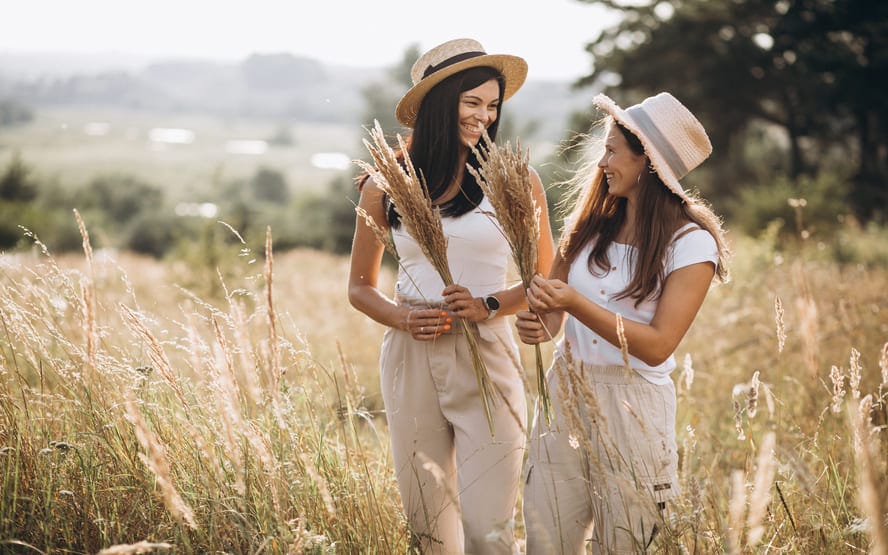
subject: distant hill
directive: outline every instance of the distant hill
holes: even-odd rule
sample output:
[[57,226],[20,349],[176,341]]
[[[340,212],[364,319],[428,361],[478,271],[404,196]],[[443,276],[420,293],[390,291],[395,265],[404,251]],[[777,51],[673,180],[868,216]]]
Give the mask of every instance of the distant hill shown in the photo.
[[[152,60],[120,54],[90,56],[46,53],[28,54],[0,53],[0,100],[10,100],[38,109],[42,106],[112,107],[151,111],[193,112],[245,117],[287,118],[293,121],[305,121],[346,123],[359,121],[364,111],[363,87],[386,79],[386,69],[330,66],[313,59],[284,53],[252,55],[238,63],[189,59]],[[520,125],[535,129],[535,135],[556,140],[561,136],[569,114],[589,105],[590,91],[573,92],[568,82],[530,80],[510,104],[510,113]]]

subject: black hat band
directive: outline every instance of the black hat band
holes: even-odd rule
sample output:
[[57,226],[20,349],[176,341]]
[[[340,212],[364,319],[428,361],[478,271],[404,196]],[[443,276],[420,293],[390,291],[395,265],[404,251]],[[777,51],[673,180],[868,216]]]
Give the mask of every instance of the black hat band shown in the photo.
[[485,52],[480,52],[474,51],[472,52],[465,52],[446,59],[438,64],[428,66],[423,74],[423,79],[436,72],[444,68],[464,60],[485,55]]

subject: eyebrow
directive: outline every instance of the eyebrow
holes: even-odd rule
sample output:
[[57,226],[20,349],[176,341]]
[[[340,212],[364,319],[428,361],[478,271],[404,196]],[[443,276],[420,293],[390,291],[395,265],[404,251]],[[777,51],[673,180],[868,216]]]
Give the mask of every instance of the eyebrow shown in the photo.
[[[466,93],[463,93],[462,98],[465,99],[474,99],[479,101],[483,103],[484,99],[483,98],[479,96]],[[499,98],[496,98],[490,101],[491,103],[495,102],[499,103]]]

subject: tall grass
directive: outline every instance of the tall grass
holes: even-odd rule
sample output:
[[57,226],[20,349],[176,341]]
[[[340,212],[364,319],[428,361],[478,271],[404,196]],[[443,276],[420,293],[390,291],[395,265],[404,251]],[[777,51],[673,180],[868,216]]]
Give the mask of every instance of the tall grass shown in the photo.
[[[275,255],[269,234],[265,253],[244,253],[219,272],[220,295],[207,298],[176,285],[184,270],[119,253],[93,252],[87,240],[83,256],[57,259],[39,247],[31,254],[0,255],[0,552],[47,553],[227,552],[232,553],[407,553],[409,541],[389,460],[387,431],[379,410],[376,360],[382,328],[350,310],[345,299],[346,260],[302,251]],[[888,268],[874,264],[838,265],[823,258],[815,243],[784,250],[767,239],[734,238],[733,282],[714,288],[677,354],[678,425],[681,493],[652,551],[667,553],[885,553],[888,358],[885,292],[888,288]],[[521,348],[527,370],[533,369],[533,351]]]
[[[56,550],[91,553],[116,546],[117,553],[158,541],[188,552],[405,552],[407,538],[389,465],[386,435],[368,410],[352,364],[344,353],[331,365],[316,358],[287,313],[275,306],[273,254],[269,237],[264,269],[249,268],[241,283],[225,283],[222,299],[201,300],[183,291],[177,297],[178,311],[158,315],[145,307],[171,291],[161,283],[140,283],[138,294],[129,276],[111,260],[96,260],[84,232],[85,266],[65,267],[51,257],[4,257],[0,311],[2,367],[0,374],[0,551],[28,545],[45,552]],[[291,268],[276,278],[292,280]],[[325,279],[304,274],[299,279]]]

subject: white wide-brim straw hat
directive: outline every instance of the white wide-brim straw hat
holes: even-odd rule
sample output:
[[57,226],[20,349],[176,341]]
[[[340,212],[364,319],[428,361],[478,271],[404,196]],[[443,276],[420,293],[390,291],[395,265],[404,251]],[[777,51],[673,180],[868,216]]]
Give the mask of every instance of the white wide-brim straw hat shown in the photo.
[[597,94],[593,99],[593,103],[638,137],[652,166],[667,187],[685,201],[690,200],[679,181],[706,159],[712,153],[712,146],[704,127],[692,113],[672,95],[667,92],[662,92],[624,110],[605,94]]
[[406,92],[397,105],[396,116],[399,122],[408,127],[413,127],[423,98],[434,86],[453,74],[474,67],[487,66],[497,69],[505,78],[504,100],[512,96],[524,83],[527,73],[527,63],[522,57],[504,54],[487,54],[481,44],[473,39],[462,38],[446,42],[433,48],[421,56],[412,67],[411,72],[413,87]]

